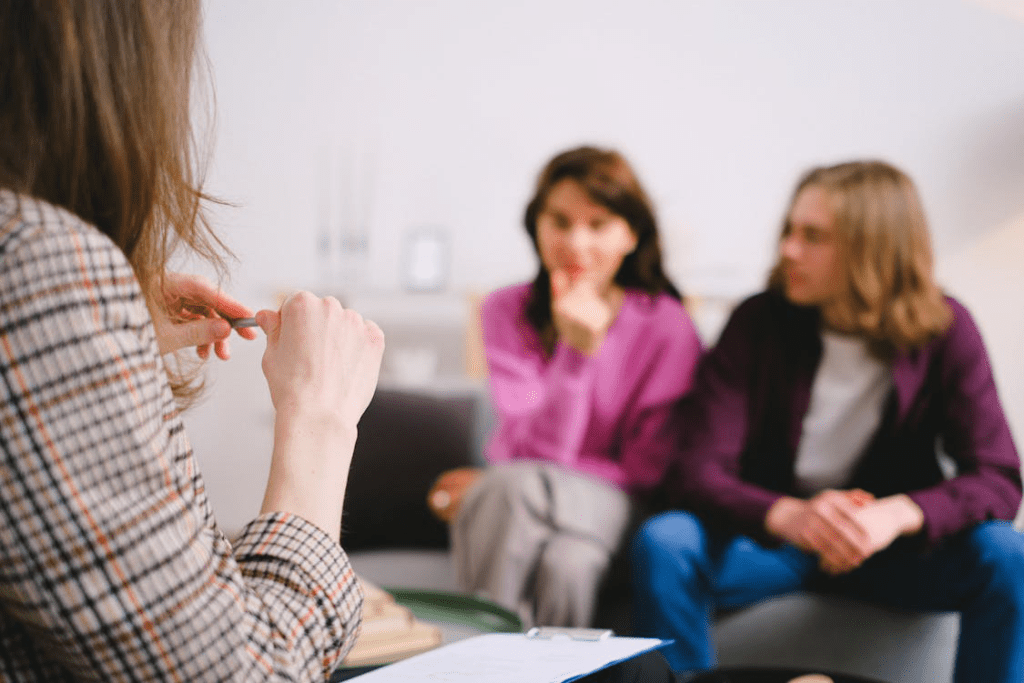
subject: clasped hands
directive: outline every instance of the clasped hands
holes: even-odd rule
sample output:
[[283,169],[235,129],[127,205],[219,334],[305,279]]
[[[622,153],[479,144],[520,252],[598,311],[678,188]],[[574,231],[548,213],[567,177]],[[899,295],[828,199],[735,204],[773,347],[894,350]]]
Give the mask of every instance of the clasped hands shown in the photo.
[[773,535],[801,549],[818,557],[821,570],[831,575],[838,575],[852,571],[873,555],[889,546],[900,536],[913,534],[921,529],[924,521],[921,509],[907,495],[901,494],[876,499],[872,494],[859,489],[845,490],[828,489],[807,500],[785,496],[776,501],[766,514],[765,527]]

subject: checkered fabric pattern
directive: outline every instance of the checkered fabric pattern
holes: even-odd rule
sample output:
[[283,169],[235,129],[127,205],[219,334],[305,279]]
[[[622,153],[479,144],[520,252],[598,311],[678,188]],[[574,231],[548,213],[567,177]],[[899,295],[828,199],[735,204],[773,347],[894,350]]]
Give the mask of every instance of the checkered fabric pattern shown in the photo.
[[200,475],[167,381],[149,313],[129,263],[108,238],[76,217],[47,204],[0,190],[0,615],[0,681],[324,681],[355,640],[363,596],[345,553],[325,532],[297,516],[264,514],[249,524],[233,547],[215,524]]

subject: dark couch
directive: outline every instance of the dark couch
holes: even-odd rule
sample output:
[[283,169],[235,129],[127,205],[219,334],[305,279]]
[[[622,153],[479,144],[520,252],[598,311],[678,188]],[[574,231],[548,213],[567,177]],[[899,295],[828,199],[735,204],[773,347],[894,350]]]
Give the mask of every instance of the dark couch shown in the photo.
[[480,444],[485,407],[481,389],[470,386],[450,391],[436,391],[382,388],[377,391],[359,423],[359,432],[349,476],[342,525],[342,545],[350,552],[386,549],[430,549],[446,551],[448,547],[448,527],[432,515],[426,504],[427,492],[437,476],[448,469],[481,463]]
[[[493,422],[483,386],[467,385],[444,389],[405,389],[381,387],[362,418],[346,496],[342,541],[359,575],[379,585],[440,590],[456,590],[445,525],[433,517],[426,505],[426,495],[437,475],[450,468],[482,463],[482,443]],[[718,618],[715,628],[721,664],[734,666],[765,665],[820,668],[909,683],[945,683],[950,681],[958,622],[954,614],[923,615],[896,611],[838,598],[808,594],[796,594],[768,601]],[[620,557],[599,600],[598,623],[624,634],[629,628],[629,589],[626,563]]]

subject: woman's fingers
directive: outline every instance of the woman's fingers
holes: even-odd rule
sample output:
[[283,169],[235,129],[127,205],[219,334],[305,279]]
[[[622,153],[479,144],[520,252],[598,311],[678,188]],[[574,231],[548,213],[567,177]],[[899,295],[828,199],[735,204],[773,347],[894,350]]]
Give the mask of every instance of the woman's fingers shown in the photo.
[[276,340],[278,331],[280,326],[280,312],[264,309],[257,312],[255,316],[256,322],[266,335],[270,339]]
[[466,493],[482,474],[484,469],[473,467],[464,467],[449,470],[441,474],[432,486],[428,493],[427,502],[432,512],[443,522],[450,523],[456,516]]
[[[161,353],[168,353],[193,345],[201,358],[208,358],[211,345],[219,357],[226,359],[230,357],[229,347],[225,341],[230,334],[231,326],[223,320],[252,316],[251,310],[233,298],[225,294],[202,276],[177,273],[166,273],[162,281],[162,299],[160,310],[153,313]],[[257,335],[255,330],[244,328],[238,330],[239,335],[250,340],[255,339]]]
[[366,321],[355,311],[343,308],[339,302],[331,297],[319,298],[308,292],[298,292],[285,299],[279,313],[264,311],[257,313],[257,321],[267,334],[268,344],[263,361],[263,367],[276,405],[307,406],[324,413],[333,412],[354,425],[365,409],[375,389],[384,345],[384,335],[376,324]]
[[251,309],[225,293],[202,276],[189,274],[175,273],[168,273],[164,280],[164,290],[167,295],[171,295],[193,304],[198,304],[231,318],[237,318],[248,317],[252,315]]
[[557,269],[550,272],[549,276],[551,288],[552,300],[557,302],[566,294],[569,289],[571,282],[569,275],[563,270]]
[[204,359],[208,357],[210,345],[225,339],[231,334],[231,327],[227,322],[219,318],[203,318],[201,319],[175,323],[168,321],[163,321],[161,325],[157,325],[157,332],[160,337],[161,350],[174,351],[189,347],[196,347],[198,355]]

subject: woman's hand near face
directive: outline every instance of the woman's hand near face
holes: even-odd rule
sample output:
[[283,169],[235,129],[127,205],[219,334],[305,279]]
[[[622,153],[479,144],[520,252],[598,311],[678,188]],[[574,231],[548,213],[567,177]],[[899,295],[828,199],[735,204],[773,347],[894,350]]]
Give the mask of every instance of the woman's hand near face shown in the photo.
[[[217,356],[223,360],[229,359],[230,355],[228,340],[232,329],[230,325],[221,315],[239,318],[252,316],[252,310],[225,294],[201,276],[168,272],[164,275],[161,296],[154,302],[152,313],[160,354],[168,354],[190,346],[195,346],[199,357],[207,359],[212,345]],[[249,328],[241,328],[236,331],[243,338],[252,340],[257,337],[256,330]]]
[[342,505],[356,436],[356,425],[375,392],[385,341],[380,328],[330,297],[321,299],[305,291],[288,296],[279,312],[260,310],[255,316],[268,337],[262,364],[276,412],[274,446],[270,476],[262,508],[264,512],[281,511],[295,513],[321,527],[334,538],[339,538]]
[[595,282],[584,276],[572,281],[569,275],[563,270],[555,270],[550,273],[552,300],[552,319],[559,339],[581,352],[590,355],[597,354],[609,327],[614,319],[616,311],[612,304],[602,297]]

